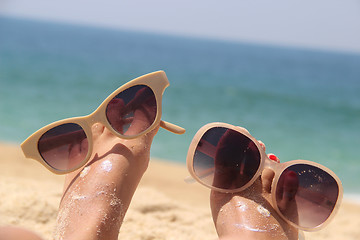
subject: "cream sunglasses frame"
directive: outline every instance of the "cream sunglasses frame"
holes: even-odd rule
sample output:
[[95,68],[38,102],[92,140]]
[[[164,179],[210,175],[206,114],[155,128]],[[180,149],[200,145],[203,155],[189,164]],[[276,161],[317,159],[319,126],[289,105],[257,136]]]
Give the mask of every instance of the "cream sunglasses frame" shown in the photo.
[[[343,187],[340,179],[335,174],[335,173],[326,167],[320,164],[306,160],[294,160],[283,163],[278,163],[269,159],[263,148],[261,146],[259,142],[251,135],[247,129],[229,124],[220,122],[213,122],[205,125],[198,130],[190,144],[187,156],[187,168],[192,177],[201,184],[213,190],[225,193],[231,193],[240,192],[251,186],[260,176],[264,169],[271,169],[275,174],[272,182],[271,191],[271,203],[273,207],[282,218],[291,225],[299,229],[306,231],[318,231],[327,225],[335,215],[339,208],[343,197]],[[254,142],[260,153],[260,164],[258,169],[253,178],[241,188],[228,190],[214,187],[203,182],[195,173],[193,165],[193,157],[198,144],[204,134],[210,129],[214,128],[217,127],[221,127],[230,129],[238,132],[244,135]],[[285,169],[296,164],[305,164],[317,167],[326,172],[334,178],[338,185],[339,191],[336,203],[333,210],[328,218],[321,224],[313,228],[301,227],[290,221],[281,213],[276,203],[276,188],[281,175]]]
[[[177,134],[181,134],[185,133],[185,129],[176,125],[161,120],[162,106],[162,96],[165,90],[169,86],[169,82],[164,71],[157,71],[139,77],[124,84],[108,96],[95,111],[86,116],[69,118],[52,123],[40,129],[27,138],[21,145],[22,150],[26,158],[31,158],[39,162],[49,170],[56,174],[64,174],[75,171],[85,165],[90,158],[93,150],[93,140],[91,128],[95,123],[101,123],[110,131],[119,138],[128,139],[133,139],[143,135],[149,132],[159,125],[163,128],[169,131]],[[109,102],[117,95],[121,92],[135,85],[145,85],[151,88],[154,93],[157,105],[157,110],[156,117],[152,125],[147,129],[141,133],[133,136],[122,135],[115,131],[107,120],[106,113],[106,108]],[[59,170],[52,167],[43,159],[38,149],[38,142],[44,133],[55,127],[67,123],[75,123],[82,127],[88,139],[88,152],[85,158],[78,167],[68,170]]]

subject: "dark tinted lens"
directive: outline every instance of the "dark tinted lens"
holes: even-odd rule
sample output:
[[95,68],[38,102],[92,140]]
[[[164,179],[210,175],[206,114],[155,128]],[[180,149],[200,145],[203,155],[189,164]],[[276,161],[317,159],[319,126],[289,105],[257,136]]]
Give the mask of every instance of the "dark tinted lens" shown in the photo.
[[157,106],[155,96],[152,90],[148,86],[142,85],[138,85],[130,88],[120,93],[114,98],[110,101],[107,107],[106,111],[106,115],[109,122],[114,129],[118,132],[123,135],[131,136],[136,135],[144,131],[150,127],[155,120],[157,112]]
[[258,149],[251,139],[236,131],[221,127],[217,127],[208,130],[201,139],[195,151],[193,165],[195,173],[205,184],[224,189],[236,189],[242,187],[251,180],[259,168],[260,162],[260,154]]
[[276,197],[278,208],[285,217],[292,222],[302,227],[309,228],[314,228],[325,222],[335,207],[339,192],[339,187],[335,179],[326,172],[317,167],[305,164],[297,164],[289,167],[281,174],[276,189]]
[[86,156],[88,152],[88,142],[87,137],[84,131],[78,124],[72,123],[68,123],[66,124],[60,125],[50,130],[43,134],[38,143],[38,149],[42,157],[49,165],[55,169],[60,170],[68,170],[73,169],[77,167],[82,163]]

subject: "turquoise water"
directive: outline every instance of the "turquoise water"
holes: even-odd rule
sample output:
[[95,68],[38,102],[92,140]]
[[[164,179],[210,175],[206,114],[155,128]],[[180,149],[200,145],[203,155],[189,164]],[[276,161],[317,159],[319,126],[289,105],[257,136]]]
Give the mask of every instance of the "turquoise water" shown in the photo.
[[360,193],[360,159],[357,149],[360,145],[360,55],[226,42],[104,29],[4,18],[0,18],[0,140],[19,143],[37,129],[56,120],[90,113],[114,90],[131,79],[152,71],[165,70],[171,85],[165,92],[163,100],[163,119],[185,127],[188,133],[180,136],[161,130],[154,140],[151,156],[185,163],[187,148],[195,132],[203,125],[210,122],[221,121],[245,127],[257,138],[265,142],[269,152],[276,153],[282,161],[305,159],[316,161],[332,169],[342,179],[346,193]]

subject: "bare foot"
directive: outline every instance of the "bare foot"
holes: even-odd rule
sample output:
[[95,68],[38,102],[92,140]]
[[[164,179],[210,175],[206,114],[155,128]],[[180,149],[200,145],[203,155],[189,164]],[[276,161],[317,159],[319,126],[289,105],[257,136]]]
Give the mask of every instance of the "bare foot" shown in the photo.
[[[274,175],[273,170],[265,169],[260,177],[255,182],[252,186],[241,192],[232,194],[213,191],[211,192],[210,199],[211,208],[214,222],[218,235],[221,240],[245,239],[254,239],[259,240],[264,239],[289,240],[298,239],[298,230],[287,223],[280,217],[272,206],[271,193],[271,186]],[[273,161],[279,161],[276,157]]]
[[100,124],[96,124],[92,127],[94,142],[93,153],[90,162],[83,168],[66,176],[63,197],[60,206],[57,220],[57,224],[54,239],[74,239],[79,240],[104,239],[108,240],[117,239],[120,227],[131,200],[140,180],[147,168],[150,156],[150,148],[153,138],[160,127],[156,128],[149,133],[138,138],[130,140],[121,139],[113,135],[110,131]]

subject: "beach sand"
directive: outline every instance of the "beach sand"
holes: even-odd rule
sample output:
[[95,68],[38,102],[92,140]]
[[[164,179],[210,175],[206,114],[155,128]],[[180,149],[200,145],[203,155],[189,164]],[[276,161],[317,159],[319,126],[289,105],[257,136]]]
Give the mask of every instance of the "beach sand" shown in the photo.
[[[126,240],[157,240],[166,239],[170,240],[217,239],[211,216],[209,205],[209,190],[196,183],[187,185],[183,180],[188,174],[184,165],[159,160],[151,159],[149,167],[140,184],[133,198],[120,232],[119,239]],[[0,143],[0,225],[12,225],[21,226],[34,231],[41,235],[45,239],[51,239],[52,235],[62,190],[64,177],[52,174],[40,164],[33,160],[24,158],[19,147],[11,144]],[[305,233],[306,239],[360,239],[360,205],[345,199],[344,200],[339,212],[328,226],[319,232]]]

